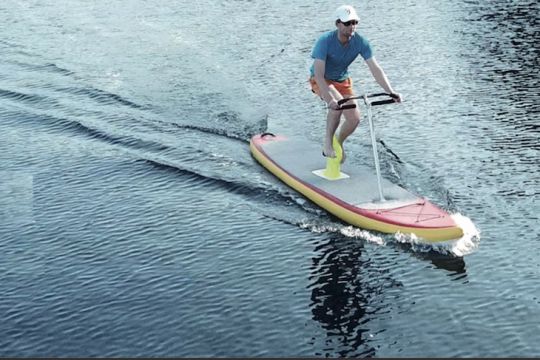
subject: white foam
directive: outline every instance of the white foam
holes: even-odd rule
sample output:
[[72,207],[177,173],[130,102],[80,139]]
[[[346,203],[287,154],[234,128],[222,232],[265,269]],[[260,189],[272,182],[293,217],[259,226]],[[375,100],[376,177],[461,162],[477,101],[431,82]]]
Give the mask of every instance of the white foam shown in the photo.
[[459,213],[451,214],[452,218],[460,228],[462,228],[464,234],[461,238],[434,243],[429,243],[424,241],[413,234],[406,234],[396,233],[394,237],[398,242],[404,243],[408,243],[412,245],[413,250],[423,252],[433,250],[443,253],[450,254],[455,256],[462,257],[471,253],[478,247],[480,238],[480,232],[469,218]]
[[471,253],[479,246],[480,238],[480,231],[474,224],[471,219],[461,214],[457,213],[451,215],[452,219],[456,222],[457,225],[463,229],[464,235],[454,243],[450,250],[454,255],[459,256],[463,256]]
[[386,242],[382,236],[379,236],[372,232],[351,226],[348,226],[340,229],[340,233],[348,237],[353,238],[360,238],[379,245],[386,245]]
[[[471,253],[478,247],[480,239],[480,232],[469,218],[461,214],[458,213],[450,215],[456,224],[463,229],[464,234],[461,238],[457,239],[433,243],[429,243],[413,234],[395,233],[393,236],[396,242],[410,244],[413,251],[420,252],[428,252],[433,250],[445,254],[462,257]],[[299,224],[301,228],[308,229],[315,233],[334,232],[338,232],[347,237],[363,239],[372,243],[383,246],[387,245],[388,234],[383,234],[351,226],[340,227],[330,222],[326,223],[314,223],[310,221],[304,221]]]

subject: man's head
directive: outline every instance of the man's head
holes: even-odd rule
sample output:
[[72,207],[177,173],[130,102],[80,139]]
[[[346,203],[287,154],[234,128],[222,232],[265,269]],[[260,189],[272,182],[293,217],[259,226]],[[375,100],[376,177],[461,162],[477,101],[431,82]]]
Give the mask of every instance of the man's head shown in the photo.
[[345,25],[353,24],[357,24],[359,20],[359,18],[354,8],[350,5],[343,5],[339,7],[338,7],[335,12],[335,16],[336,22],[345,23]]
[[352,6],[348,5],[342,5],[336,9],[335,14],[335,21],[341,36],[348,38],[352,37],[357,24],[358,24],[359,18],[355,10]]

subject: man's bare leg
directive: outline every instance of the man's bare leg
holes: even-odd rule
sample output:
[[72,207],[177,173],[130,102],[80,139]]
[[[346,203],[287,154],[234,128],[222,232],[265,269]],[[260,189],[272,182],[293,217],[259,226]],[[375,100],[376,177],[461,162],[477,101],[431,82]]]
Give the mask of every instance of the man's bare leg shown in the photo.
[[341,162],[343,163],[346,157],[343,145],[344,141],[354,132],[358,125],[360,121],[360,113],[358,109],[358,104],[352,100],[346,103],[356,103],[357,107],[353,109],[345,110],[343,112],[345,120],[341,126],[337,139],[341,146],[343,151],[343,154]]
[[[336,131],[340,124],[340,120],[343,110],[335,110],[329,108],[328,111],[326,123],[326,129],[323,148],[323,155],[327,157],[335,158],[336,156],[335,150],[334,150],[332,145],[334,136]],[[334,86],[330,85],[329,90],[330,92],[337,101],[343,99],[342,95],[336,90]]]
[[336,156],[335,150],[334,150],[332,145],[334,136],[337,129],[340,123],[340,119],[342,111],[332,110],[334,109],[329,109],[327,114],[326,131],[325,135],[323,152],[325,157],[335,158]]

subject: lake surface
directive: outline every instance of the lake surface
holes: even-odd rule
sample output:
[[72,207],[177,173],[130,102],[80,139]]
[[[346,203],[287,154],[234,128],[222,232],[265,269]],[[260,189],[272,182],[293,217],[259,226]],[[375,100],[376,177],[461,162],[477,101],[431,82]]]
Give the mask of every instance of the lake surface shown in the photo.
[[[307,80],[312,44],[322,32],[333,29],[332,11],[342,3],[273,1],[171,2],[130,0],[102,1],[4,0],[0,5],[0,245],[4,253],[0,259],[0,356],[144,357],[285,357],[483,357],[538,356],[540,352],[539,155],[540,111],[539,57],[540,25],[537,1],[366,1],[355,5],[362,19],[357,30],[371,41],[376,58],[405,102],[373,110],[383,176],[447,209],[465,229],[465,236],[453,243],[436,246],[417,244],[414,239],[353,228],[318,208],[268,173],[249,155],[249,137],[265,130],[323,141],[325,106],[310,92]],[[366,118],[347,143],[348,165],[373,165]],[[350,69],[358,93],[380,92],[363,61],[358,60]]]

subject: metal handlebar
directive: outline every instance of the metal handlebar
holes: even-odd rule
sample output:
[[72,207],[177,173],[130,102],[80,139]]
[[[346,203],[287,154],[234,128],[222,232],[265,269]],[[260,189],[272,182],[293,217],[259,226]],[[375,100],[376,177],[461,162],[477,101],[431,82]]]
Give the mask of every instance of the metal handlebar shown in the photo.
[[[398,98],[398,95],[391,93],[392,94],[384,93],[374,93],[376,94],[371,94],[351,97],[342,99],[337,102],[338,105],[341,105],[350,100],[359,99],[363,99],[367,106],[375,106],[395,103],[397,101],[393,100]],[[390,99],[374,101],[372,102],[367,99],[375,97],[382,97],[380,96],[390,97]],[[355,103],[348,105],[340,106],[339,110],[352,109],[356,107]]]
[[[395,101],[398,97],[399,96],[393,93],[376,93],[374,94],[364,95],[364,100],[366,104],[367,105],[376,106],[380,105],[391,104],[397,102]],[[375,101],[372,102],[367,99],[371,98],[375,98],[376,97],[390,97],[390,99],[381,100]]]

